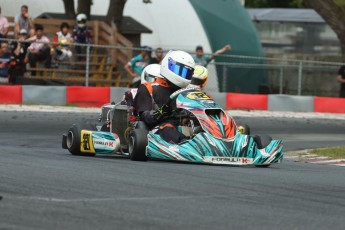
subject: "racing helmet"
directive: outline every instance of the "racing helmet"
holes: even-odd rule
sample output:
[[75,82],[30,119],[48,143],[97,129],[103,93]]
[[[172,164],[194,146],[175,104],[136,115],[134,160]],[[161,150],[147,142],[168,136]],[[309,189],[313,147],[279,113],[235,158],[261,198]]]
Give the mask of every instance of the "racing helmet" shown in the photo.
[[81,13],[77,15],[76,19],[78,27],[82,28],[86,26],[87,18],[87,16],[85,14]]
[[190,84],[191,80],[194,70],[195,63],[193,57],[189,54],[183,51],[169,51],[163,59],[161,65],[160,71],[160,75],[166,79],[170,83],[172,87],[179,88],[185,88]]
[[193,87],[201,88],[199,89],[202,90],[206,85],[208,78],[208,71],[205,67],[200,65],[196,65],[194,71],[191,81],[190,85],[188,86]]
[[157,77],[161,77],[160,74],[160,67],[162,67],[158,64],[151,64],[147,66],[146,66],[143,71],[141,75],[141,84],[145,83],[146,82],[154,82]]

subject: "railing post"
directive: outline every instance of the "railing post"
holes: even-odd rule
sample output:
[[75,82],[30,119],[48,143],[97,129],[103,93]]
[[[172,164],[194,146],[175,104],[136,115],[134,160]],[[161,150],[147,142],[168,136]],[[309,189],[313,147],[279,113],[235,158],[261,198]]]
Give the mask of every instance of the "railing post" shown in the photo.
[[222,92],[226,92],[226,88],[228,87],[226,87],[227,81],[227,66],[225,65],[223,65],[223,72],[222,87]]
[[280,82],[279,93],[282,94],[283,94],[283,67],[281,67],[280,70]]
[[302,95],[301,94],[302,82],[302,70],[303,66],[302,63],[303,65],[302,61],[299,62],[298,75],[298,90],[297,88],[298,92],[298,96]]
[[86,55],[86,73],[85,86],[89,86],[89,71],[90,67],[89,69],[90,63],[90,44],[87,44]]

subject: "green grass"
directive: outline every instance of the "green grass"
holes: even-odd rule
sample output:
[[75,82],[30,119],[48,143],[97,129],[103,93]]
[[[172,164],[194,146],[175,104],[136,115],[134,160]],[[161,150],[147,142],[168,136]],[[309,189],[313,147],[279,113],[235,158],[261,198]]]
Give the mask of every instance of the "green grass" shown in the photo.
[[337,147],[326,148],[318,149],[314,149],[310,151],[310,153],[323,156],[326,156],[330,158],[336,159],[341,158],[345,158],[345,146],[339,146]]

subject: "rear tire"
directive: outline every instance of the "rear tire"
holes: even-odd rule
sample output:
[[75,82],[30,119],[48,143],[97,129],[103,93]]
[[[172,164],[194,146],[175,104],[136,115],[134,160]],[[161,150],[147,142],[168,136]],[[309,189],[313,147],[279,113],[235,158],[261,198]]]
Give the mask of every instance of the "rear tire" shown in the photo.
[[272,139],[270,136],[266,135],[256,135],[252,137],[254,138],[254,140],[256,143],[258,148],[261,149],[265,148],[271,143]]
[[129,145],[128,152],[129,150],[130,159],[134,161],[147,161],[146,151],[146,147],[148,143],[147,135],[147,131],[142,129],[134,129],[129,136]]

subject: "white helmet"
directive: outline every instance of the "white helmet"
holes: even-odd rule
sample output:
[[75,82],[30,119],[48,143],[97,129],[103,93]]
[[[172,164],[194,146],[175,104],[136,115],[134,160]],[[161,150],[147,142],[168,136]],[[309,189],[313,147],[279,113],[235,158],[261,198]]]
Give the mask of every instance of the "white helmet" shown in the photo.
[[190,87],[200,88],[202,90],[206,85],[208,78],[208,71],[205,67],[200,65],[196,65],[194,71],[191,82],[189,86]]
[[184,88],[188,86],[190,84],[191,80],[194,70],[195,63],[193,57],[189,54],[183,51],[169,51],[163,59],[161,65],[160,74],[171,83],[179,88]]
[[77,15],[76,19],[78,27],[82,27],[81,28],[86,26],[87,18],[87,16],[85,14],[81,13]]
[[142,72],[141,77],[141,84],[142,84],[146,82],[154,82],[157,77],[161,77],[160,74],[160,67],[162,67],[158,64],[151,64],[147,66],[146,66]]

